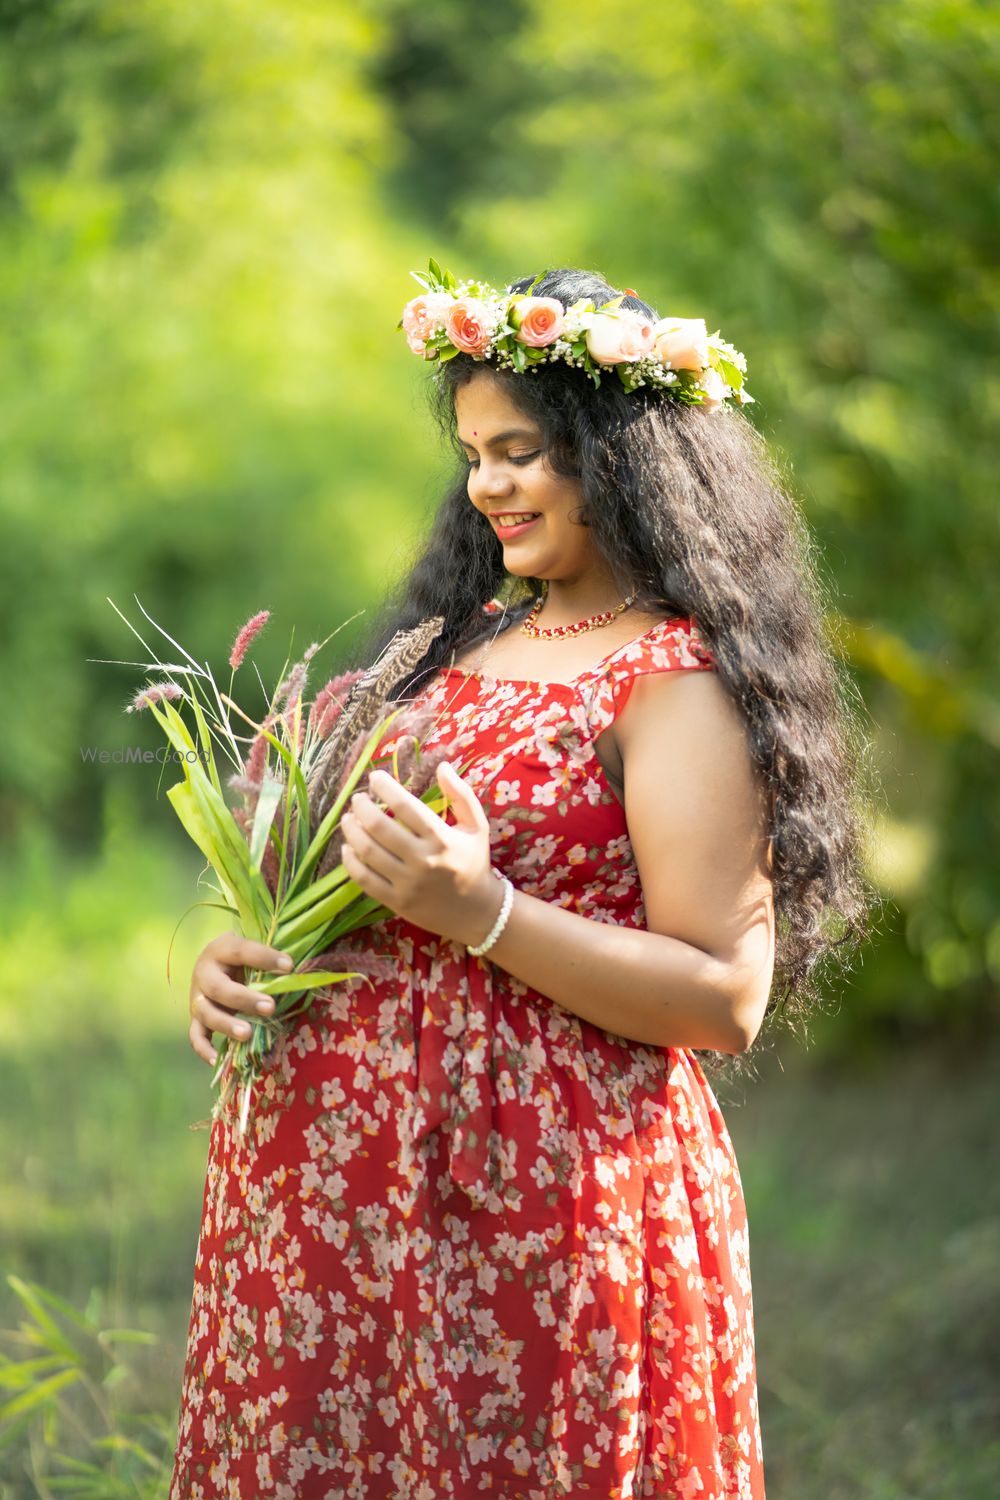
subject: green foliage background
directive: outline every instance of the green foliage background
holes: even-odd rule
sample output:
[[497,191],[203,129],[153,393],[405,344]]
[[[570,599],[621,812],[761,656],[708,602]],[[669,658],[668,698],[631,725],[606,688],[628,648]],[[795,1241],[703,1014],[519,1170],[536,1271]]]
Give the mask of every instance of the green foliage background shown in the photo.
[[[6,707],[0,814],[4,851],[4,1049],[16,1075],[8,1132],[13,1267],[82,1294],[97,1280],[174,1336],[188,1297],[202,1136],[177,1153],[170,1137],[205,1108],[205,1081],[181,1055],[189,961],[214,929],[191,919],[177,936],[168,986],[162,960],[198,870],[149,767],[88,764],[80,748],[158,743],[152,729],[121,716],[137,674],[88,659],[133,657],[132,642],[105,596],[136,616],[133,594],[183,641],[221,665],[238,625],[262,606],[275,614],[258,656],[267,681],[290,644],[321,637],[378,596],[407,564],[440,490],[444,461],[423,404],[422,372],[393,331],[412,268],[432,254],[455,270],[501,282],[557,263],[595,266],[669,313],[704,316],[748,355],[753,418],[771,441],[806,512],[835,609],[834,632],[869,711],[883,796],[872,873],[888,903],[877,939],[814,1029],[818,1050],[844,1067],[869,1053],[888,1069],[911,1038],[951,1055],[973,1054],[996,1019],[1000,963],[997,754],[1000,738],[996,315],[998,26],[996,10],[972,0],[728,0],[632,5],[614,0],[496,0],[488,7],[406,0],[259,0],[0,0],[0,662]],[[141,1247],[159,1241],[178,1250],[150,1276]],[[350,660],[358,621],[335,640],[330,665]],[[76,1110],[50,1119],[54,1086]],[[900,1497],[918,1489],[844,1490]]]

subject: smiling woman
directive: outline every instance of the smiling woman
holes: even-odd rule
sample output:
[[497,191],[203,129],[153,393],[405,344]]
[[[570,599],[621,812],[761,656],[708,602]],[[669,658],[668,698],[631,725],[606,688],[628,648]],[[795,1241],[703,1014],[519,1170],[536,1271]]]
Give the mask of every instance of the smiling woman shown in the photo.
[[[445,629],[405,684],[429,750],[447,747],[466,769],[439,768],[449,807],[439,818],[389,774],[373,775],[342,821],[346,872],[394,916],[351,938],[366,973],[316,1002],[274,1061],[252,1136],[244,1140],[224,1117],[213,1125],[172,1496],[401,1500],[493,1494],[512,1500],[764,1497],[746,1213],[730,1136],[698,1053],[733,1057],[752,1047],[769,1005],[805,1008],[816,961],[865,924],[849,732],[798,520],[742,413],[700,401],[718,346],[582,272],[554,272],[490,302],[443,281],[408,318],[411,348],[439,360],[438,405],[462,462],[422,556],[370,643],[373,657],[397,630],[440,615]],[[241,965],[279,959],[228,934],[200,955],[191,981],[191,1044],[207,1057],[213,1029],[232,1035],[255,998],[240,981]],[[670,356],[707,364],[676,382]],[[615,359],[630,363],[621,380],[592,378]],[[383,756],[403,743],[397,726],[378,749]]]
[[582,505],[579,481],[556,473],[547,461],[545,435],[536,422],[529,423],[490,373],[478,373],[455,393],[455,413],[459,440],[468,458],[467,492],[472,505],[487,518],[505,548],[505,566],[514,573],[548,579],[558,579],[566,613],[573,620],[588,612],[588,603],[604,598],[614,585],[606,566],[590,541],[587,529],[573,520]]

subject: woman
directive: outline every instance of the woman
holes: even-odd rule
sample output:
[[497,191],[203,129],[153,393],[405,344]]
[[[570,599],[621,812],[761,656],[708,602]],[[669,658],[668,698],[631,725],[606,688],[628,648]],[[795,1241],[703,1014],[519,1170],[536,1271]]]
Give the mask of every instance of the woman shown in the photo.
[[[865,912],[848,713],[822,635],[822,612],[801,527],[753,429],[732,400],[746,401],[742,357],[695,321],[665,320],[592,274],[562,270],[508,289],[457,288],[434,269],[432,285],[403,314],[409,345],[437,369],[440,409],[463,463],[420,558],[369,646],[374,656],[397,630],[442,615],[445,627],[406,689],[465,772],[438,769],[450,814],[441,820],[383,772],[345,816],[343,859],[350,876],[397,915],[355,939],[384,958],[377,978],[340,985],[301,1022],[278,1063],[256,1136],[245,1144],[223,1119],[213,1127],[172,1495],[344,1499],[679,1497],[763,1497],[745,1205],[730,1139],[697,1053],[738,1056],[754,1044],[768,1005],[804,1012],[819,958],[862,934]],[[245,1014],[271,1006],[239,981],[244,966],[280,967],[277,951],[225,934],[200,954],[191,980],[191,1046],[211,1062],[213,1032],[239,1037]]]

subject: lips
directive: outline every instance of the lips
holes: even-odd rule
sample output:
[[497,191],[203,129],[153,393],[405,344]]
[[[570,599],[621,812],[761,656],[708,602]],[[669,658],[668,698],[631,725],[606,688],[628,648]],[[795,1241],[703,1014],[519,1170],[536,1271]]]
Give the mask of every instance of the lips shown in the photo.
[[[510,540],[528,531],[540,518],[539,513],[531,513],[529,519],[514,521],[505,525],[500,514],[489,517],[498,537],[503,541]],[[521,512],[512,514],[522,516],[529,514]]]

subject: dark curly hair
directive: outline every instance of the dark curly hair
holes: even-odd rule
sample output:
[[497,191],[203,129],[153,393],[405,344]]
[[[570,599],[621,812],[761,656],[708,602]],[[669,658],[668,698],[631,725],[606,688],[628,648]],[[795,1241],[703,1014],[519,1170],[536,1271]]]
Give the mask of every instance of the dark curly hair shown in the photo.
[[[584,503],[582,515],[623,593],[637,591],[639,609],[694,617],[717,662],[720,680],[741,711],[753,762],[769,792],[771,865],[777,930],[775,972],[767,1014],[801,1028],[819,995],[827,958],[845,971],[868,929],[876,897],[862,870],[872,802],[870,760],[859,696],[827,644],[828,616],[809,533],[764,441],[739,407],[706,412],[643,387],[628,394],[610,371],[597,388],[581,371],[556,361],[518,375],[461,354],[440,367],[434,386],[437,414],[457,453],[453,393],[476,374],[488,370],[512,401],[540,425],[554,471],[580,479]],[[435,614],[445,617],[444,631],[402,690],[410,690],[496,625],[484,616],[483,604],[498,595],[506,601],[508,628],[540,596],[544,582],[507,575],[501,545],[488,521],[468,500],[465,462],[437,512],[424,552],[389,599],[367,644],[370,660],[396,632]],[[620,294],[597,274],[563,268],[513,283],[508,290],[556,298],[566,306],[583,297],[600,304]],[[655,319],[656,311],[630,294],[622,304]]]

